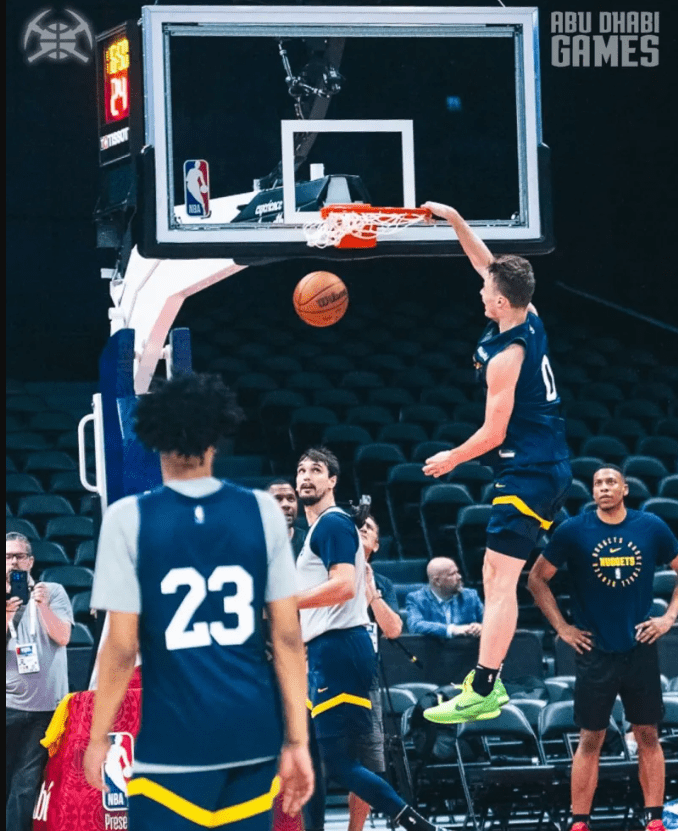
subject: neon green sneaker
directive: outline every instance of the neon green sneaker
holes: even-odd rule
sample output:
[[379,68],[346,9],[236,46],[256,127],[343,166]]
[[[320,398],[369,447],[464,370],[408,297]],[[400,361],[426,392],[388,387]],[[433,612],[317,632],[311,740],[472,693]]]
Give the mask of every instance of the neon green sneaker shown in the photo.
[[[475,672],[471,671],[464,680],[461,693],[448,701],[424,711],[424,718],[432,722],[442,724],[449,724],[496,718],[500,715],[501,711],[498,703],[496,681],[495,687],[489,695],[484,697],[477,694],[472,687]],[[504,688],[503,693],[507,700],[509,699]]]
[[494,685],[493,692],[496,698],[497,704],[500,708],[509,702],[509,696],[503,683],[500,678],[497,678]]

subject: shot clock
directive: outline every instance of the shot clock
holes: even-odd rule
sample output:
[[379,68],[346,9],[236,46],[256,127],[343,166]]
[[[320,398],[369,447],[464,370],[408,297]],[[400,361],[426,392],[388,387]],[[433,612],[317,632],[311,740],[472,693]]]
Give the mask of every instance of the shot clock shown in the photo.
[[99,145],[100,165],[107,165],[130,156],[142,145],[142,116],[141,63],[138,26],[136,22],[130,21],[97,37],[97,66]]

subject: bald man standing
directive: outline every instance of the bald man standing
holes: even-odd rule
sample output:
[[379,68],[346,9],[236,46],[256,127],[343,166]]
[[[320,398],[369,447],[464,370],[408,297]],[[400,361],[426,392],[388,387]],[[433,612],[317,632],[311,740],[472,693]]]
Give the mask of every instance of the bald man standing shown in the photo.
[[410,633],[431,635],[441,638],[451,638],[462,635],[479,637],[481,632],[481,623],[483,615],[483,605],[476,591],[463,587],[463,581],[457,565],[452,559],[441,557],[432,559],[428,564],[427,570],[428,585],[408,595],[406,601],[408,629]]

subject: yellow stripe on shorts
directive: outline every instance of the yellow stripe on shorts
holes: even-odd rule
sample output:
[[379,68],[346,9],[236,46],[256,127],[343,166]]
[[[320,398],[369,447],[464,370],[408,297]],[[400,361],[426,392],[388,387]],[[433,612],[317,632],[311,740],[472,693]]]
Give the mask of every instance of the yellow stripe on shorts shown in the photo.
[[257,797],[235,805],[214,811],[204,809],[145,777],[135,778],[128,783],[127,790],[129,796],[142,795],[162,805],[182,817],[200,826],[207,828],[215,828],[222,825],[247,819],[271,809],[275,798],[280,789],[280,779],[277,775],[273,780],[269,792]]
[[512,505],[520,512],[525,515],[536,519],[544,530],[548,530],[554,522],[545,520],[532,510],[520,497],[513,495],[503,495],[493,499],[491,504],[508,504]]
[[368,699],[346,693],[342,693],[332,698],[313,707],[311,714],[312,718],[330,709],[343,703],[351,704],[363,707],[367,709],[372,709],[372,705],[370,699]]

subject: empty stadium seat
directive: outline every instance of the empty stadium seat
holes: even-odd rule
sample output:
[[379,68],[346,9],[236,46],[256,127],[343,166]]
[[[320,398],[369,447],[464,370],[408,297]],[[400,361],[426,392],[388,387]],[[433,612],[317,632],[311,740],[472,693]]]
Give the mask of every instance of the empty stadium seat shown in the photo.
[[405,457],[409,459],[415,446],[420,444],[427,439],[426,431],[419,424],[411,423],[396,422],[382,426],[377,435],[377,442],[397,444],[401,449]]
[[84,623],[88,628],[93,618],[91,611],[91,591],[82,591],[73,595],[71,602],[74,619],[78,622]]
[[284,355],[267,355],[255,360],[257,370],[275,379],[279,385],[284,386],[286,380],[289,376],[303,371],[302,364],[297,359]]
[[23,497],[19,503],[17,514],[20,518],[28,519],[38,528],[44,530],[48,520],[53,517],[74,515],[74,511],[69,501],[62,496],[47,494],[38,494]]
[[678,438],[678,417],[669,417],[663,419],[656,423],[655,428],[655,434],[662,436],[669,436],[674,438]]
[[292,413],[290,421],[289,432],[292,450],[297,454],[320,444],[324,431],[327,427],[338,423],[338,418],[332,410],[324,407],[302,407]]
[[659,459],[669,471],[675,469],[678,462],[678,439],[668,436],[657,436],[648,436],[639,440],[636,450],[638,455],[643,455],[652,456]]
[[50,494],[57,494],[65,497],[73,502],[80,499],[86,491],[80,479],[79,471],[74,470],[56,473],[51,475],[48,489]]
[[256,413],[263,397],[266,393],[278,388],[278,384],[276,380],[265,373],[249,372],[239,376],[232,385],[237,395],[238,402],[248,415]]
[[433,405],[440,407],[446,412],[448,419],[452,417],[454,409],[457,405],[467,403],[466,396],[462,390],[448,385],[430,388],[421,391],[420,399],[421,403]]
[[586,400],[597,401],[612,406],[624,400],[624,395],[621,389],[615,384],[602,381],[583,385],[579,391],[580,400]]
[[76,546],[81,542],[94,537],[94,523],[90,517],[76,516],[59,516],[51,519],[46,523],[45,538],[59,543],[63,545],[70,557],[74,558]]
[[602,435],[598,435],[590,438],[584,441],[581,448],[581,452],[583,456],[587,456],[600,457],[606,462],[615,464],[621,466],[629,454],[629,447],[620,439],[614,436]]
[[86,646],[92,646],[94,642],[93,636],[89,628],[84,624],[80,622],[75,622],[72,626],[71,633],[71,637],[68,645],[68,649]]
[[333,385],[325,375],[319,372],[307,372],[296,373],[288,377],[285,384],[286,388],[304,394],[312,394],[319,390],[334,388]]
[[446,422],[447,416],[446,411],[436,405],[428,404],[413,404],[404,406],[401,410],[399,418],[401,422],[419,424],[425,431],[428,438],[431,438],[439,425]]
[[459,545],[456,526],[459,509],[474,504],[469,489],[464,485],[449,483],[431,484],[422,494],[420,505],[421,522],[428,553],[431,558],[441,556],[451,557],[459,560]]
[[573,455],[578,454],[584,441],[592,436],[592,432],[584,420],[572,417],[568,417],[565,422],[565,426],[567,443],[571,450]]
[[407,368],[402,358],[394,354],[371,354],[366,356],[362,362],[367,370],[377,373],[382,377],[387,385],[391,383],[393,378],[399,373],[405,371]]
[[625,498],[625,502],[626,506],[634,510],[639,509],[641,504],[645,501],[651,498],[652,494],[646,484],[640,479],[631,476],[627,476],[626,481],[628,488],[628,492]]
[[598,433],[602,427],[611,417],[611,411],[603,402],[591,400],[580,399],[568,402],[564,409],[567,418],[576,418],[584,422],[594,433]]
[[423,389],[435,386],[435,379],[429,371],[419,367],[403,370],[395,375],[392,382],[394,386],[399,386],[409,390],[415,399],[419,398],[420,394]]
[[85,540],[78,545],[75,558],[75,565],[94,568],[96,557],[96,550],[94,540]]
[[482,496],[482,491],[485,485],[486,485],[494,480],[494,474],[492,468],[474,460],[460,464],[449,473],[449,481],[465,485],[468,489],[475,502],[479,502]]
[[37,478],[29,474],[19,473],[10,473],[6,475],[6,500],[12,504],[14,511],[18,508],[19,502],[22,497],[29,495],[41,494],[43,491],[43,487]]
[[457,405],[454,410],[454,419],[458,422],[468,422],[475,425],[476,429],[483,424],[485,416],[485,405],[479,402],[477,403],[470,403]]
[[593,456],[579,456],[570,460],[573,477],[581,481],[585,484],[592,485],[593,476],[596,471],[604,466],[606,460]]
[[22,534],[32,541],[40,539],[40,536],[34,524],[28,520],[11,517],[6,517],[6,533],[18,533]]
[[466,581],[470,585],[476,587],[482,585],[482,567],[486,545],[487,527],[492,509],[490,505],[481,505],[477,504],[461,508],[457,517],[457,531],[460,546],[462,565]]
[[448,451],[450,448],[450,443],[436,440],[426,440],[417,445],[412,450],[410,459],[414,462],[424,463],[427,459],[440,452]]
[[420,556],[426,551],[421,522],[419,507],[422,490],[432,484],[431,478],[423,473],[421,465],[414,463],[403,463],[390,468],[386,483],[386,499],[396,542],[401,556]]
[[34,570],[39,574],[45,569],[53,566],[70,565],[71,563],[62,545],[48,541],[36,540],[31,542],[32,554],[35,561]]
[[50,567],[44,570],[41,575],[42,581],[58,583],[64,587],[70,596],[81,591],[87,591],[91,590],[94,573],[91,569],[82,566],[68,565]]
[[577,479],[573,479],[572,483],[568,491],[565,501],[565,507],[569,514],[573,516],[578,513],[583,504],[591,500],[592,496],[590,488],[583,482]]
[[47,409],[45,401],[41,397],[29,395],[16,394],[6,397],[6,411],[11,412],[25,414],[27,415],[44,411]]
[[652,432],[655,423],[665,415],[664,411],[654,402],[648,399],[634,399],[621,402],[615,406],[615,418],[631,418],[637,420],[643,427],[647,433]]
[[622,463],[622,470],[626,476],[632,476],[642,480],[648,487],[653,494],[657,493],[659,482],[670,473],[659,460],[649,456],[631,455]]
[[374,561],[373,567],[375,572],[387,578],[395,584],[425,584],[427,580],[426,569],[428,561],[427,558],[412,558],[405,560]]
[[28,455],[24,467],[24,471],[32,474],[39,478],[45,486],[51,475],[61,472],[73,471],[77,469],[76,464],[72,456],[63,451],[57,450],[34,451]]
[[368,394],[371,390],[384,386],[384,382],[378,374],[374,372],[364,371],[351,371],[344,374],[339,384],[340,388],[353,391],[361,401],[366,402]]
[[652,513],[660,517],[670,528],[674,536],[678,536],[678,500],[661,497],[654,497],[641,504],[641,510]]
[[663,478],[659,483],[657,493],[658,496],[667,498],[678,499],[678,474],[673,474]]
[[340,421],[345,420],[346,414],[350,409],[360,405],[360,400],[354,391],[346,389],[326,389],[312,392],[312,405],[329,408],[335,413]]
[[346,423],[360,426],[367,430],[375,440],[382,426],[395,422],[394,417],[388,409],[375,405],[363,405],[350,409],[346,415]]
[[326,427],[321,438],[322,445],[327,447],[335,453],[340,464],[341,472],[338,484],[337,497],[345,499],[354,498],[355,494],[354,471],[354,459],[358,448],[364,445],[370,444],[372,440],[370,434],[363,428],[356,425],[337,424]]
[[377,513],[378,522],[382,526],[382,519],[391,528],[389,512],[384,510],[386,503],[386,482],[389,470],[395,465],[407,462],[402,450],[396,445],[377,443],[371,443],[357,448],[354,461],[354,471],[355,489],[357,494],[371,494],[373,508]]

